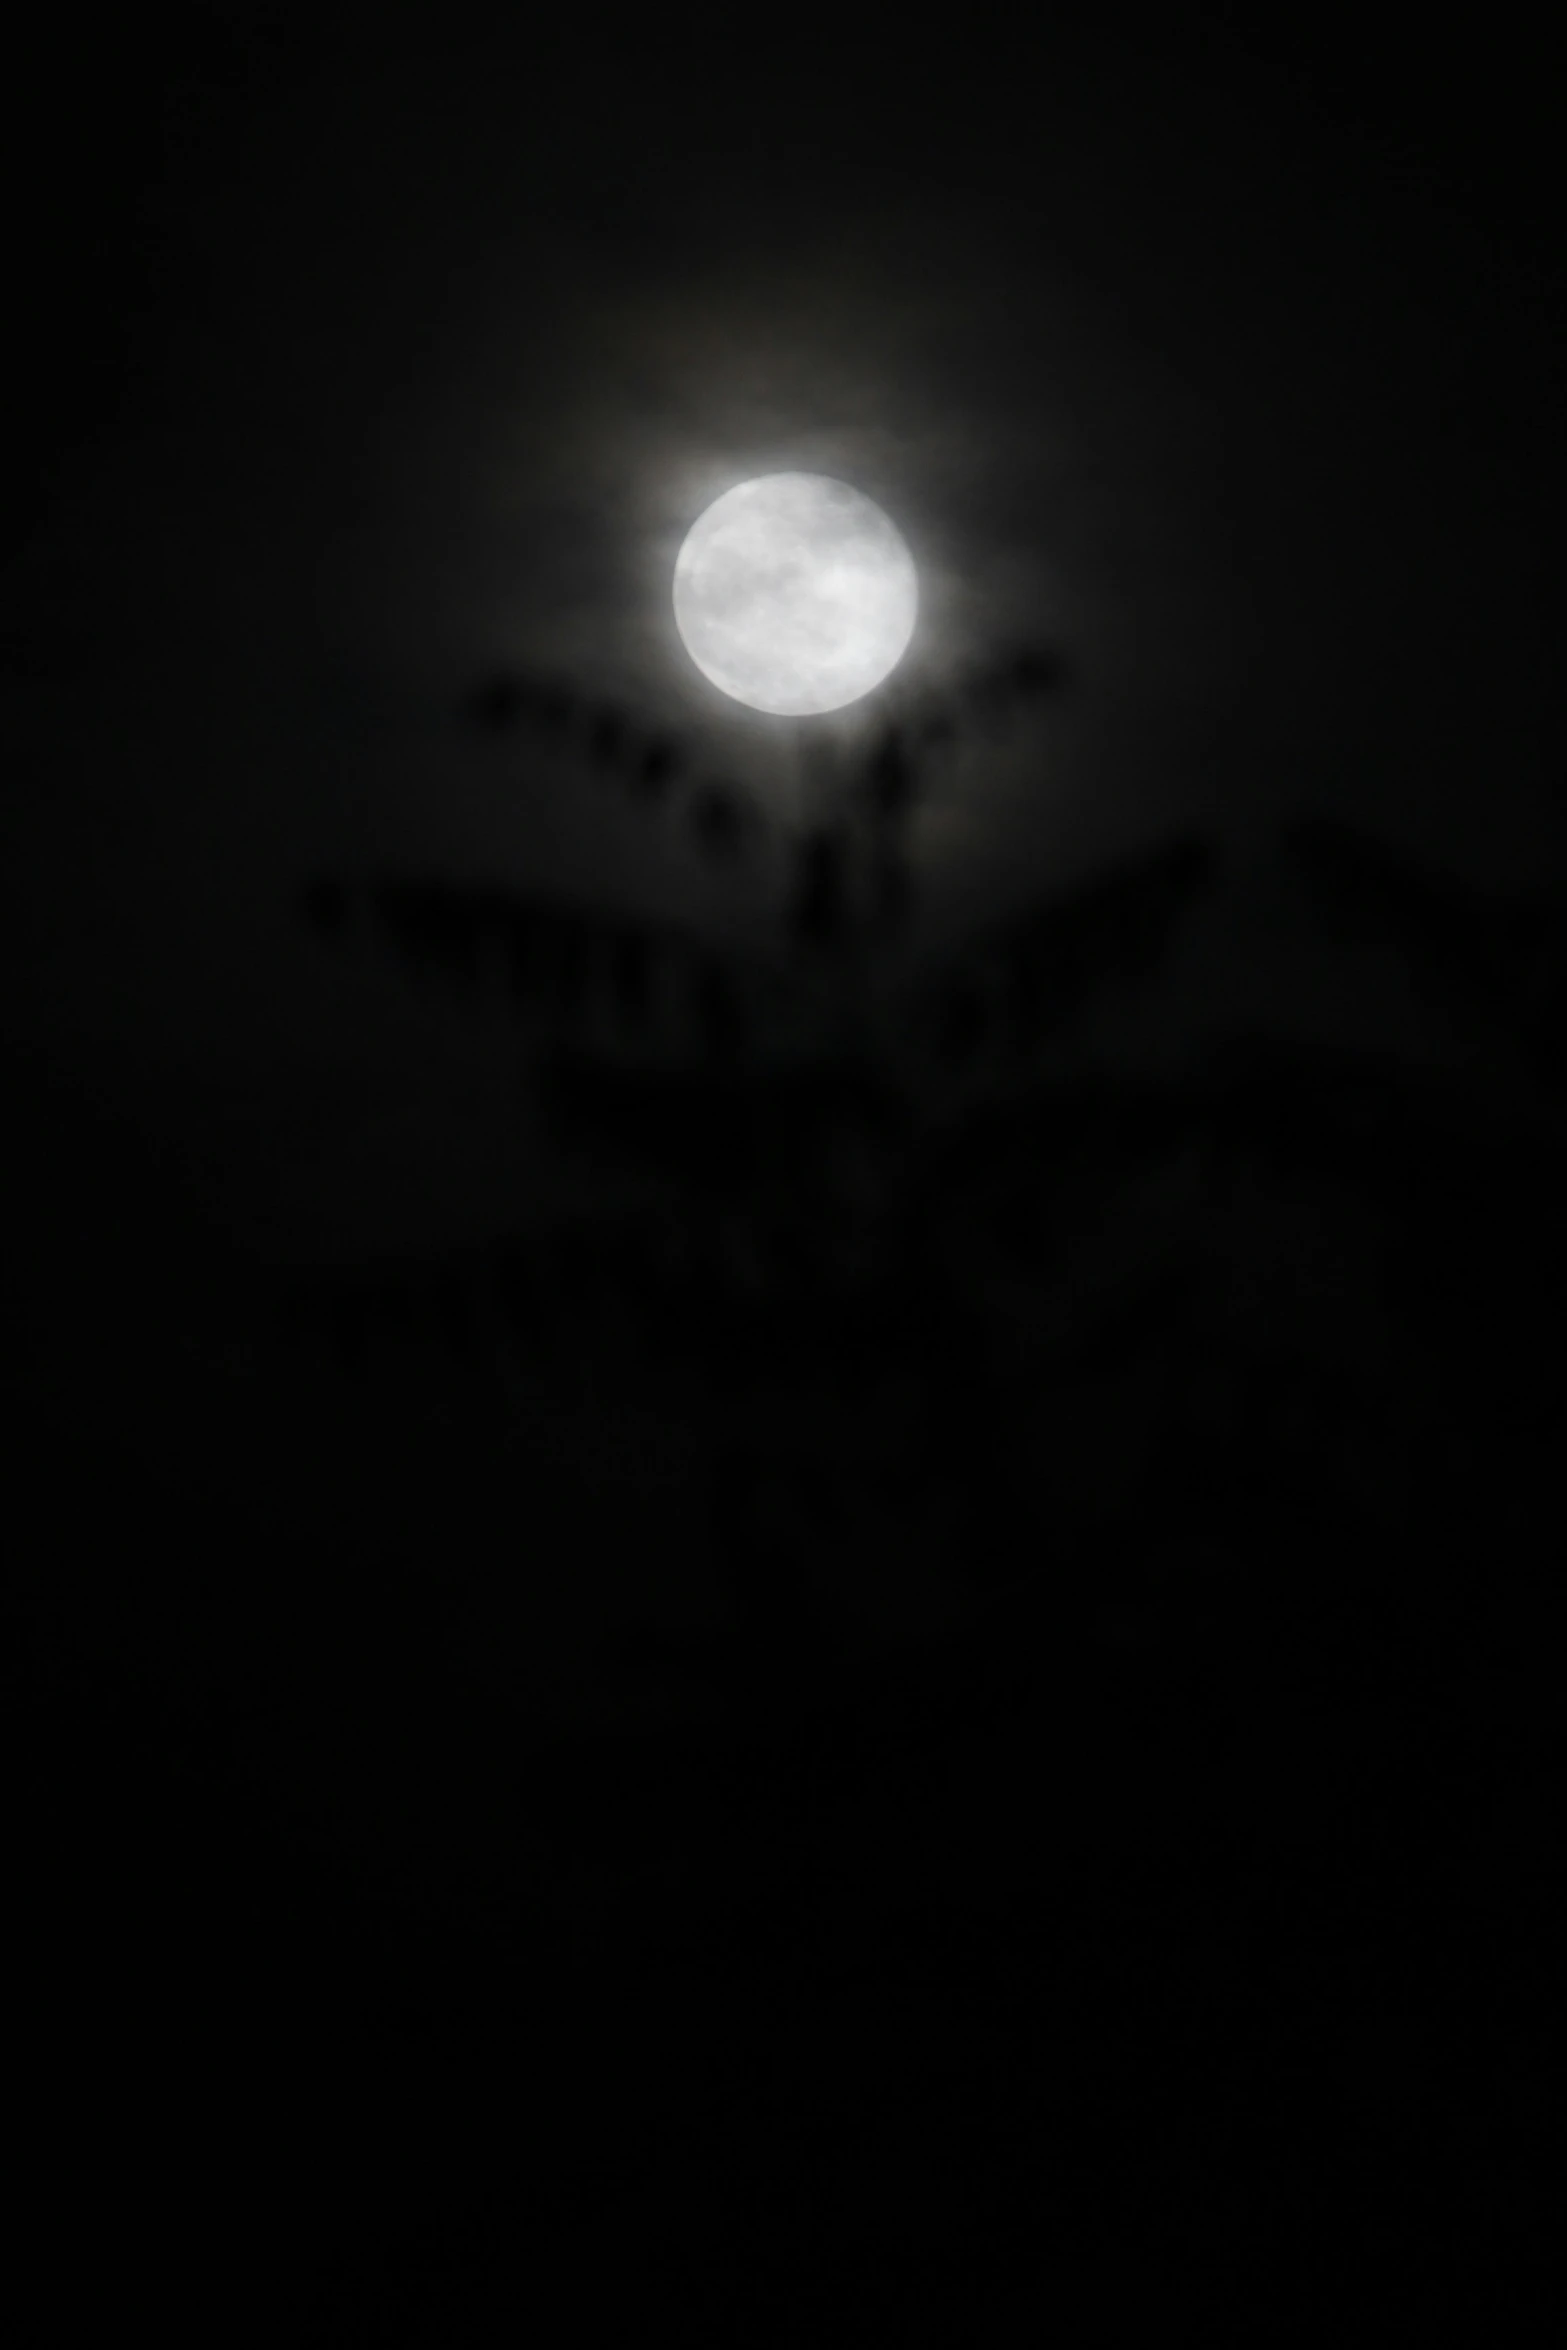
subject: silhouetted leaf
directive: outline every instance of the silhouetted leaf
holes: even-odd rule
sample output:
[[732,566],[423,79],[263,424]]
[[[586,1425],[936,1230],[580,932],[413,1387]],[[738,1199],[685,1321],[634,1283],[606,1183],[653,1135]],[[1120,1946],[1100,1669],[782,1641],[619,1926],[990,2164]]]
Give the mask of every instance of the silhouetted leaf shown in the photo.
[[890,728],[867,762],[864,773],[864,796],[868,807],[875,817],[883,819],[905,818],[913,809],[917,793],[917,763],[912,749],[902,729]]
[[636,1035],[646,1030],[650,1018],[653,970],[653,946],[648,932],[633,924],[620,924],[612,932],[610,951],[610,987],[616,1012],[625,1030]]
[[[946,992],[965,1005],[972,1002],[981,965],[994,972],[1007,1027],[1016,1049],[1031,1050],[1103,996],[1154,974],[1169,950],[1175,921],[1210,881],[1216,864],[1211,846],[1192,835],[1130,859],[1071,893],[994,927],[955,958],[957,967]],[[977,1015],[968,1009],[957,1014],[963,1036],[972,1029]]]
[[1251,1038],[1215,1055],[1205,1077],[1215,1126],[1230,1151],[1357,1200],[1373,1217],[1381,1297],[1422,1348],[1439,1347],[1452,1375],[1516,1403],[1539,1384],[1518,1365],[1533,1360],[1538,1340],[1516,1336],[1534,1316],[1533,1329],[1558,1316],[1567,1296],[1567,1263],[1557,1234],[1565,1157],[1561,1136],[1525,1110],[1515,1113],[1476,1095],[1462,1073],[1412,1067],[1375,1052]]
[[1007,687],[1017,696],[1030,697],[1060,690],[1069,680],[1070,670],[1064,656],[1052,647],[1037,645],[1016,650],[1003,665],[1001,673]]
[[660,737],[643,744],[636,754],[631,772],[631,783],[636,796],[651,802],[660,801],[666,796],[680,765],[679,755],[674,744]]
[[502,939],[509,991],[521,1007],[560,1016],[574,1014],[584,1001],[591,965],[591,945],[586,917],[567,906],[514,899],[500,904],[491,917]]
[[569,687],[557,679],[517,669],[504,669],[480,679],[469,692],[462,707],[469,722],[484,731],[501,732],[520,725],[545,734],[560,734],[579,711],[579,702]]
[[907,860],[895,851],[883,850],[877,857],[874,873],[873,919],[886,933],[895,933],[906,924],[912,896],[912,884]]
[[1505,896],[1478,889],[1342,821],[1317,816],[1298,820],[1283,828],[1286,851],[1326,929],[1341,940],[1392,947],[1432,1008],[1462,1017],[1480,1017],[1514,1029],[1521,1043],[1547,1051],[1561,1017],[1562,917],[1559,908],[1537,899]]
[[388,881],[374,887],[373,902],[377,920],[402,954],[419,969],[434,969],[466,985],[478,978],[487,918],[472,896],[441,884]]
[[1116,1191],[1143,1169],[1167,1157],[1193,1116],[1184,1088],[1145,1080],[1073,1076],[981,1101],[926,1141],[917,1180],[918,1188],[958,1209],[964,1200],[980,1203],[987,1232],[1007,1245],[1024,1249],[1054,1222],[1070,1233],[1082,1204],[1099,1214]]
[[820,1201],[833,1190],[833,1161],[845,1140],[863,1134],[876,1148],[896,1147],[903,1115],[898,1099],[870,1070],[856,1064],[808,1063],[796,1068],[761,1071],[739,1057],[702,1068],[652,1070],[613,1064],[587,1052],[557,1049],[538,1072],[539,1100],[564,1141],[601,1153],[618,1166],[642,1168],[688,1187],[693,1201],[781,1201],[807,1186]]
[[470,696],[467,708],[470,719],[481,731],[495,733],[505,731],[514,726],[526,707],[524,691],[518,680],[511,676],[496,676],[479,685]]
[[[1294,1039],[1287,1042],[1251,1034],[1225,1040],[1211,1051],[1193,1085],[1207,1119],[1229,1148],[1272,1158],[1280,1167],[1342,1177],[1381,1194],[1406,1218],[1473,1196],[1484,1166],[1520,1146],[1520,1130],[1486,1111],[1460,1079],[1436,1070],[1423,1072],[1381,1052]],[[1538,1136],[1531,1146],[1536,1157],[1545,1144]]]
[[795,881],[788,916],[790,929],[799,941],[814,948],[839,944],[848,926],[847,879],[847,842],[841,832],[820,828],[808,833],[800,845]]
[[1374,940],[1387,938],[1390,923],[1429,920],[1439,902],[1450,907],[1461,893],[1446,876],[1441,880],[1419,860],[1407,857],[1383,839],[1336,819],[1308,816],[1283,826],[1282,837],[1288,855],[1306,882],[1319,915],[1345,935]]
[[596,712],[590,722],[588,733],[588,747],[593,761],[604,766],[612,766],[617,763],[628,742],[629,728],[624,713],[612,707],[603,707]]
[[698,787],[690,802],[689,819],[695,840],[702,851],[718,861],[732,862],[743,846],[748,828],[748,810],[734,787],[724,781],[710,781]]
[[564,732],[578,714],[579,705],[575,696],[561,684],[541,680],[530,689],[527,700],[528,713],[535,723],[548,734],[558,735]]
[[1062,690],[1070,681],[1070,666],[1063,654],[1046,644],[1021,646],[956,678],[945,690],[927,702],[912,730],[921,750],[945,750],[975,726],[990,731],[1026,704]]

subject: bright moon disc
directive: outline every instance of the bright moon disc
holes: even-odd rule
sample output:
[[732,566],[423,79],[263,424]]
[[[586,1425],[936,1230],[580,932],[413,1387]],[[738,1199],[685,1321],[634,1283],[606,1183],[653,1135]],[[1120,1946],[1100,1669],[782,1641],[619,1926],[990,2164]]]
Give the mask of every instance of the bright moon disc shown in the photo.
[[675,618],[681,638],[700,671],[726,694],[756,710],[801,716],[842,708],[866,694],[894,669],[913,635],[917,606],[916,570],[906,543],[887,515],[866,496],[833,477],[782,472],[741,483],[711,504],[691,527],[676,560],[673,590]]

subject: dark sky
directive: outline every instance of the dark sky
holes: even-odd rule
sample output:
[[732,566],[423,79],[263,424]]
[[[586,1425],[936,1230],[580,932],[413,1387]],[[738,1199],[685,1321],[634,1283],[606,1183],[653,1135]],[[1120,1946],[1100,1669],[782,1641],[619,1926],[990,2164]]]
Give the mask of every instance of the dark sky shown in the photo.
[[[193,0],[81,41],[40,19],[13,74],[12,270],[3,830],[4,1031],[37,1114],[17,1155],[36,1261],[137,1256],[135,1219],[90,1172],[116,1150],[247,1248],[327,1254],[503,1229],[538,1162],[505,1033],[420,998],[399,973],[323,952],[293,918],[304,881],[392,866],[676,909],[733,934],[776,910],[711,882],[683,842],[563,760],[516,757],[464,731],[457,712],[475,676],[517,659],[674,727],[768,801],[790,729],[728,705],[691,668],[671,625],[670,567],[689,521],[735,478],[785,465],[838,472],[885,504],[920,565],[922,619],[894,692],[932,690],[1018,637],[1058,644],[1076,683],[1022,731],[954,762],[915,836],[920,916],[932,935],[1077,878],[1117,851],[1197,823],[1225,841],[1228,881],[1153,1010],[1168,1028],[1304,1004],[1359,1031],[1371,1015],[1269,876],[1273,826],[1298,805],[1344,813],[1493,882],[1561,877],[1559,265],[1546,207],[1546,84],[1519,46],[1359,21],[1352,40],[1093,11],[915,33],[876,15],[749,31],[651,20],[639,31],[469,6],[283,9]],[[853,712],[812,736],[829,757],[856,741]]]
[[[921,572],[920,625],[890,706],[1023,639],[1055,644],[1072,688],[1019,732],[955,759],[919,820],[919,920],[931,940],[1193,827],[1225,851],[1222,883],[1148,1011],[1163,1040],[1301,1019],[1360,1041],[1413,1020],[1394,957],[1335,959],[1273,855],[1290,811],[1363,824],[1482,883],[1538,895],[1564,881],[1558,77],[1499,10],[634,10],[190,0],[8,26],[0,811],[8,1370],[6,1728],[17,1683],[7,1880],[31,1959],[51,2295],[92,2274],[154,2277],[160,2307],[209,2261],[216,2295],[292,2279],[317,2248],[397,2306],[442,2228],[536,2297],[535,2238],[569,2243],[574,2310],[602,2272],[707,2282],[709,2236],[748,2198],[790,2231],[816,2191],[787,2176],[772,2123],[792,2094],[816,2131],[801,2174],[821,2183],[849,2108],[814,2037],[768,1872],[809,1878],[784,1775],[713,1807],[614,1757],[584,1796],[524,1748],[533,1723],[625,1722],[605,1631],[747,1621],[756,1685],[797,1699],[762,1577],[716,1602],[726,1545],[692,1546],[717,1381],[655,1369],[576,1397],[551,1358],[528,1410],[397,1362],[349,1385],[302,1349],[266,1351],[256,1267],[437,1247],[506,1231],[541,1168],[514,1038],[394,969],[326,949],[295,918],[320,873],[446,873],[676,911],[731,936],[777,917],[570,759],[509,750],[464,728],[461,705],[496,665],[554,668],[775,797],[793,738],[722,702],[684,658],[669,575],[683,531],[732,482],[772,467],[841,473],[903,531]],[[1528,1560],[1539,1488],[1464,1451],[1483,1404],[1521,1451],[1558,1405],[1500,1326],[1525,1287],[1551,1322],[1528,1149],[1446,1225],[1445,1168],[1401,1162],[1427,1241],[1400,1249],[1399,1176],[1283,1200],[1159,1167],[1100,1236],[1110,1289],[1190,1223],[1217,1269],[1203,1312],[1336,1336],[1364,1395],[1348,1533],[1286,1394],[1298,1481],[1247,1518],[1255,1359],[1177,1332],[1169,1385],[1006,1372],[975,1405],[945,1322],[917,1377],[938,1401],[885,1476],[904,1511],[897,1558],[855,1498],[792,1545],[844,1617],[901,1646],[975,1550],[998,1575],[1030,1544],[1018,1706],[936,1799],[901,1793],[871,1722],[869,1793],[846,1810],[825,1763],[811,1834],[835,1870],[821,1964],[857,1964],[854,1920],[950,1872],[982,1979],[950,2082],[1016,2073],[1067,2150],[1036,2213],[1076,2182],[1095,2207],[1094,2306],[1147,2269],[1123,2138],[1162,2164],[1146,2208],[1211,2246],[1286,2245],[1296,2277],[1324,2274],[1325,2245],[1398,2247],[1400,2304],[1426,2273],[1429,2208],[1384,2223],[1417,2135],[1458,2166],[1521,2247],[1537,2059],[1507,2032],[1544,1969],[1426,1997],[1429,1968],[1458,1974],[1481,1920],[1488,1949],[1545,1948],[1539,1918],[1497,1923],[1508,1870],[1543,1889],[1556,1651],[1499,1572],[1423,1693],[1449,1452],[1485,1574]],[[959,2245],[920,2205],[916,2162],[976,2212],[967,2086],[926,2091],[938,2002],[911,2004],[867,2089],[843,2234],[864,2239],[879,2291],[917,2273],[915,2235]],[[1193,1429],[1242,1570],[1154,1630],[1060,1637],[1075,1511],[1126,1518],[1173,1590],[1204,1551],[1181,1549],[1158,1478]],[[612,1885],[692,1814],[677,1860],[704,1962],[531,1974],[540,1884]],[[1435,1371],[1377,1322],[1385,1262],[1472,1279]],[[1169,2129],[1147,2123],[1131,1993],[1193,1990]],[[510,1924],[437,1952],[444,1902],[471,1862]],[[875,1413],[844,1371],[800,1445],[875,1444]],[[1354,1680],[1378,1636],[1365,1529],[1402,1577],[1384,1684]],[[333,1874],[436,1892],[352,1931]],[[1400,1432],[1435,1432],[1437,1500],[1416,1529]],[[818,2338],[775,2297],[763,2319],[724,2312],[726,2339]],[[1007,1885],[1039,1869],[1049,1926],[1018,1942]],[[1209,1911],[1178,1922],[1206,1833],[1219,1853]],[[1433,2102],[1485,2065],[1485,2127]],[[1207,2137],[1202,2097],[1227,2049],[1237,2092]],[[853,712],[810,737],[829,767],[859,739]],[[852,2322],[865,2339],[927,2331],[928,2311]]]
[[[1284,806],[1327,805],[1497,878],[1562,870],[1555,251],[1544,220],[1544,99],[1515,43],[1481,55],[1447,35],[1236,35],[1197,19],[1154,33],[1128,14],[921,38],[835,16],[816,33],[719,35],[677,22],[605,40],[510,9],[319,9],[301,31],[279,11],[212,0],[82,46],[36,28],[24,105],[47,129],[24,170],[13,492],[25,524],[6,571],[8,1025],[46,1059],[196,1127],[255,1215],[291,1216],[243,1135],[294,1099],[392,1118],[409,1034],[290,935],[284,909],[309,872],[400,862],[504,881],[538,874],[721,915],[683,850],[563,770],[531,773],[462,735],[455,703],[482,667],[517,656],[677,725],[768,790],[780,734],[705,687],[673,637],[668,580],[679,537],[707,499],[745,472],[795,464],[844,474],[886,504],[920,563],[922,620],[898,687],[936,684],[1019,633],[1057,641],[1080,683],[1036,728],[951,777],[919,840],[925,919],[1034,894],[1126,844],[1199,820],[1256,849]],[[1277,959],[1271,913],[1236,951]]]

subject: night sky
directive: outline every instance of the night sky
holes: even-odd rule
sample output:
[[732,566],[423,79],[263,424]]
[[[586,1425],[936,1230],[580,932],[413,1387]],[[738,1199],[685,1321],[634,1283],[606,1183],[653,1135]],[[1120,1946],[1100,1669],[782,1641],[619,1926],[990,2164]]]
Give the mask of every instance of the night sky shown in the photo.
[[[1557,285],[1539,76],[1436,30],[1257,36],[1103,16],[930,46],[835,18],[829,36],[711,42],[692,26],[597,37],[502,10],[318,9],[306,37],[273,10],[182,8],[84,45],[36,24],[15,84],[41,134],[16,168],[10,551],[5,573],[4,1022],[27,1085],[88,1123],[144,1166],[145,1184],[254,1254],[322,1256],[499,1232],[548,1167],[504,1034],[420,996],[367,952],[333,957],[296,917],[310,881],[400,870],[678,914],[731,941],[777,930],[776,885],[704,868],[684,832],[605,788],[580,755],[486,740],[461,715],[477,679],[516,664],[677,734],[772,820],[804,760],[829,781],[875,722],[1022,640],[1059,653],[1071,690],[946,760],[914,830],[915,940],[939,942],[1192,827],[1222,846],[1221,877],[1138,1019],[1159,1045],[1269,1020],[1450,1050],[1390,963],[1347,965],[1306,923],[1273,853],[1278,823],[1300,808],[1341,816],[1485,886],[1542,892],[1563,873]],[[689,521],[733,479],[784,466],[838,472],[885,504],[920,566],[921,624],[892,685],[861,710],[803,724],[757,718],[705,684],[674,635],[670,570]],[[16,1172],[66,1255],[135,1256],[58,1172],[65,1137]]]
[[[476,683],[515,667],[678,738],[776,825],[803,773],[829,794],[881,717],[940,697],[1010,646],[1052,646],[1068,685],[1013,726],[958,743],[913,830],[915,957],[1181,833],[1219,849],[1219,880],[1142,1013],[1113,1036],[1133,1056],[1260,1026],[1460,1062],[1475,1047],[1426,1010],[1397,956],[1341,954],[1314,931],[1276,853],[1279,828],[1302,811],[1345,820],[1547,920],[1567,879],[1562,693],[1560,263],[1548,192],[1554,82],[1499,21],[1239,30],[1182,12],[1042,12],[609,19],[591,11],[191,0],[91,30],[40,16],[9,60],[6,545],[0,601],[0,1011],[18,1130],[6,1145],[10,1279],[22,1386],[28,1671],[78,1710],[39,1747],[77,1772],[71,1820],[96,1819],[90,1722],[142,1683],[219,1721],[247,1794],[340,1862],[443,1884],[443,1847],[489,1856],[516,1827],[495,1718],[582,1649],[559,1531],[524,1603],[482,1592],[471,1621],[425,1620],[418,1556],[445,1538],[451,1479],[472,1482],[469,1528],[490,1523],[535,1471],[444,1414],[424,1468],[409,1466],[432,1405],[412,1389],[357,1399],[256,1336],[255,1301],[277,1269],[488,1242],[550,1190],[548,1142],[519,1097],[505,1009],[463,1010],[356,943],[330,950],[298,915],[309,884],[399,871],[666,915],[733,943],[777,929],[776,870],[730,881],[575,752],[484,735],[465,715]],[[674,553],[703,506],[753,472],[835,473],[886,508],[920,568],[921,618],[903,667],[866,709],[795,723],[727,704],[684,656],[670,612]],[[432,1763],[417,1653],[450,1637],[486,1693],[460,1756]],[[394,1602],[364,1561],[401,1540]],[[155,1556],[138,1601],[112,1561]],[[515,1512],[526,1540],[564,1503]]]
[[[477,674],[520,660],[681,731],[766,798],[789,733],[706,688],[672,633],[669,573],[688,522],[729,481],[772,467],[839,471],[885,504],[916,551],[923,615],[897,690],[932,688],[1018,636],[1056,644],[1079,682],[1036,723],[947,779],[917,841],[921,921],[937,932],[1191,822],[1219,827],[1252,882],[1251,909],[1204,931],[1204,1004],[1291,983],[1294,966],[1254,865],[1282,811],[1309,803],[1418,844],[1485,881],[1561,872],[1554,295],[1537,82],[1435,36],[1249,40],[1115,20],[930,48],[835,24],[830,38],[741,42],[732,59],[679,26],[600,42],[503,11],[314,11],[308,40],[239,5],[187,8],[83,49],[40,33],[33,90],[50,176],[26,182],[12,464],[23,528],[6,571],[8,1025],[32,1050],[179,1131],[251,1223],[301,1228],[353,1129],[413,1097],[413,1045],[291,932],[286,913],[303,878],[399,863],[504,883],[551,875],[606,902],[681,905],[718,924],[758,917],[704,881],[687,849],[565,764],[547,773],[465,734],[456,711]],[[338,1106],[309,1183],[257,1150],[257,1128],[312,1117],[324,1095]],[[853,743],[854,718],[816,723],[817,745]]]

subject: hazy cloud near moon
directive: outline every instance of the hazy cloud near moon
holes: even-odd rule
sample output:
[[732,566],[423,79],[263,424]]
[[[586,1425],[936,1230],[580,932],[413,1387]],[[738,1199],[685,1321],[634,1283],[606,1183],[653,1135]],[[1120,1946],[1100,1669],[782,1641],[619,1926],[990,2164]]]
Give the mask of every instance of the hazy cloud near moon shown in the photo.
[[[1557,533],[1542,526],[1542,454],[1559,443],[1550,371],[1533,366],[1547,310],[1507,278],[1504,239],[1473,227],[1389,145],[1321,120],[1309,86],[1169,42],[1162,58],[1081,29],[1094,71],[1058,52],[888,58],[881,36],[740,78],[658,29],[638,53],[539,40],[522,19],[483,37],[387,11],[313,78],[234,119],[203,99],[168,156],[125,321],[83,320],[75,361],[89,380],[114,332],[130,351],[116,408],[71,455],[25,582],[30,630],[85,647],[67,682],[14,688],[29,740],[6,811],[11,933],[32,959],[16,1016],[212,1067],[318,1049],[327,998],[281,946],[289,888],[314,869],[401,862],[515,879],[544,869],[613,898],[630,878],[685,889],[676,850],[629,831],[566,766],[524,773],[464,739],[455,711],[480,672],[522,659],[696,736],[715,772],[764,779],[791,727],[696,691],[670,608],[674,561],[691,522],[738,479],[789,468],[841,477],[882,506],[908,542],[920,580],[919,627],[895,685],[940,684],[1018,636],[1058,646],[1077,682],[1022,738],[970,746],[915,840],[921,902],[1036,895],[1133,842],[1196,821],[1265,833],[1293,799],[1499,859],[1510,823],[1538,860],[1537,805],[1559,786],[1561,733],[1554,674]],[[119,162],[92,201],[123,222]],[[805,723],[850,743],[857,711]],[[58,351],[58,287],[38,347]]]
[[[752,712],[717,712],[693,697],[670,613],[669,584],[681,542],[697,514],[741,478],[793,468],[844,478],[884,507],[910,545],[920,581],[920,622],[899,686],[941,685],[1021,635],[1067,649],[1111,734],[1101,759],[1120,759],[1116,736],[1162,737],[1165,760],[1250,659],[1252,597],[1205,554],[1195,566],[1212,455],[1210,417],[1168,360],[1132,361],[1097,340],[1092,312],[1065,275],[976,222],[972,252],[872,212],[839,225],[802,220],[793,240],[761,236],[753,266],[675,239],[660,271],[633,273],[614,251],[582,256],[598,295],[592,303],[546,303],[507,324],[500,295],[428,375],[405,378],[407,407],[444,451],[443,500],[403,479],[370,540],[345,539],[340,613],[358,611],[359,656],[375,637],[404,677],[436,689],[461,661],[527,656],[681,726],[709,729],[720,761],[768,766],[777,733]],[[1056,732],[1056,790],[1068,801],[1099,793],[1098,778],[1065,767],[1077,716],[1065,711]],[[1031,335],[1018,316],[1019,281],[1049,319]],[[964,819],[981,836],[1005,786]]]
[[[373,541],[344,540],[342,609],[367,603],[378,656],[432,689],[478,646],[493,659],[517,648],[670,720],[716,727],[718,757],[767,759],[774,736],[762,720],[692,704],[670,620],[667,582],[691,520],[738,478],[791,467],[839,475],[882,504],[908,539],[920,574],[921,626],[905,674],[938,682],[1020,632],[1061,643],[1082,680],[1080,705],[1051,724],[1048,792],[1032,796],[1028,855],[1077,854],[1163,820],[1174,796],[1244,815],[1342,761],[1335,738],[1377,690],[1390,599],[1427,592],[1377,511],[1404,497],[1411,424],[1454,354],[1417,312],[1408,341],[1410,262],[1387,190],[1358,203],[1355,161],[1311,144],[1304,107],[1267,88],[1203,94],[1193,75],[1162,88],[1060,85],[1019,101],[987,89],[996,134],[968,126],[957,169],[935,99],[833,122],[806,173],[788,146],[784,105],[763,100],[748,148],[722,114],[694,147],[664,136],[649,182],[509,233],[500,182],[486,250],[466,268],[463,300],[385,392],[381,428],[415,459],[387,484]],[[966,814],[975,852],[1014,870],[1020,809],[1001,774]]]
[[[1049,788],[1023,808],[1001,775],[966,811],[974,849],[1009,872],[1164,822],[1173,794],[1243,812],[1277,798],[1282,771],[1342,770],[1341,737],[1382,694],[1389,618],[1461,571],[1421,490],[1420,436],[1484,335],[1453,328],[1434,295],[1449,258],[1421,221],[1418,190],[1313,122],[1308,94],[1235,64],[1127,53],[1088,72],[1054,33],[1014,76],[1003,52],[929,71],[855,34],[835,71],[777,65],[727,106],[706,59],[663,39],[616,63],[499,34],[397,44],[394,29],[288,121],[288,179],[250,196],[243,298],[207,340],[190,442],[225,463],[205,505],[237,493],[255,516],[254,635],[300,634],[296,670],[329,674],[356,703],[434,725],[458,684],[487,662],[523,656],[667,721],[713,727],[715,760],[766,764],[778,736],[762,717],[693,701],[668,605],[674,559],[695,515],[739,478],[796,467],[850,480],[894,518],[918,565],[922,615],[905,680],[939,682],[1019,632],[1059,642],[1082,682],[1048,734]],[[277,594],[278,552],[292,529],[294,578]]]

